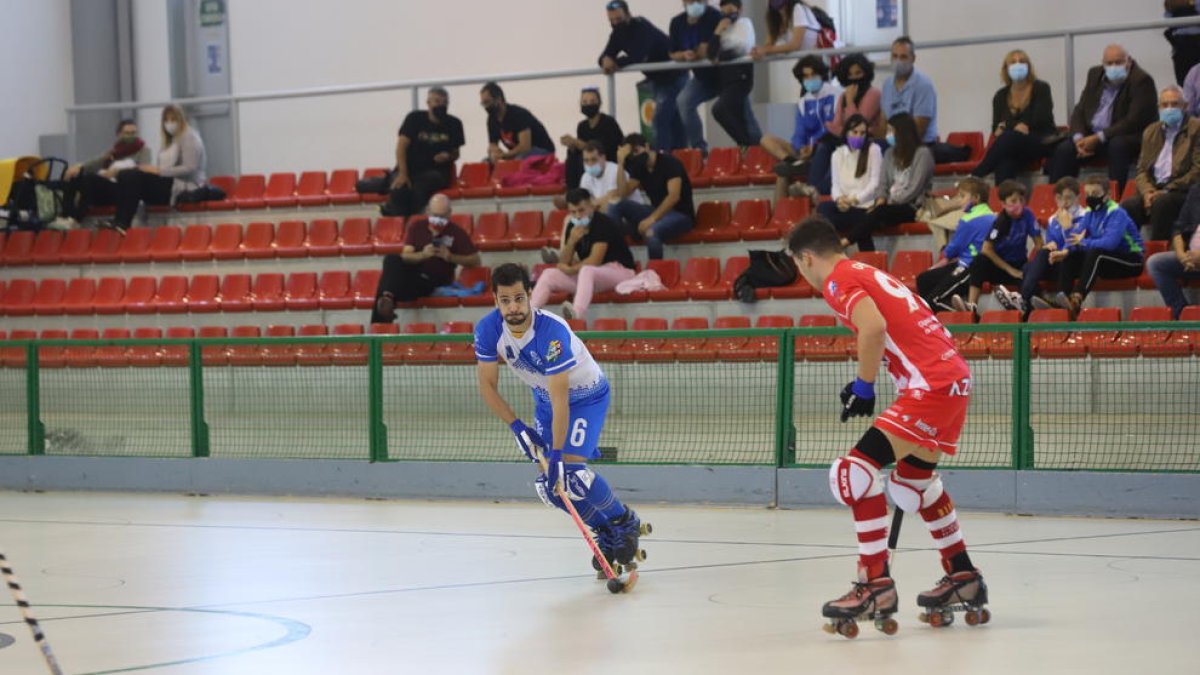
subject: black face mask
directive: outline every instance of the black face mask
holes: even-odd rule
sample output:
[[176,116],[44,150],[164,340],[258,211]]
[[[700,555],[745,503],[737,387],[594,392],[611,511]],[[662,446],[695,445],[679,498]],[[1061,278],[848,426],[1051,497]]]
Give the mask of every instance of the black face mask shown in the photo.
[[627,170],[631,172],[642,173],[648,171],[649,154],[648,152],[626,158],[625,166]]
[[600,109],[600,104],[588,104],[586,105],[582,105],[580,109],[582,114],[586,117],[589,118],[593,117],[599,113]]
[[485,112],[491,117],[496,117],[500,109],[500,105],[497,103],[493,103],[489,105],[484,107]]
[[1088,195],[1086,198],[1086,203],[1089,209],[1093,211],[1099,210],[1107,201],[1106,196],[1094,196]]
[[429,111],[436,120],[441,121],[447,117],[448,111],[448,106],[443,105],[441,106],[435,106],[430,108]]
[[842,80],[843,87],[856,86],[861,86],[864,81],[861,77],[857,79],[850,79]]

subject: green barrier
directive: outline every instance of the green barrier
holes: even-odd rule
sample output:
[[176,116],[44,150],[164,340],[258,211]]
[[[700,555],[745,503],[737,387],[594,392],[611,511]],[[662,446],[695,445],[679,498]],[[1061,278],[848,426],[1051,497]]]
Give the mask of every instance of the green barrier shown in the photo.
[[[519,461],[506,428],[489,413],[478,394],[470,335],[333,337],[11,341],[4,344],[0,383],[0,454],[103,456],[458,461]],[[1200,363],[1191,346],[1200,324],[1103,324],[975,325],[952,328],[964,351],[983,357],[968,360],[976,383],[959,453],[943,465],[960,468],[1066,469],[1200,472],[1200,444],[1195,439],[1195,413],[1200,410]],[[762,465],[784,467],[822,467],[852,447],[868,424],[863,418],[840,424],[838,392],[855,374],[852,340],[843,328],[583,333],[614,387],[612,402],[601,440],[602,461],[636,464]],[[532,421],[531,393],[514,377],[502,372],[501,391],[522,417]],[[881,372],[877,412],[895,398],[887,377]],[[1113,356],[1095,357],[1101,343]]]

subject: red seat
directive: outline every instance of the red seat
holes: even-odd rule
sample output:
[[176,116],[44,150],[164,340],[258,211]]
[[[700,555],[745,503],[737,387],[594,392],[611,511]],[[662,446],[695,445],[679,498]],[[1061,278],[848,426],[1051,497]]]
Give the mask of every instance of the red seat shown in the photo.
[[[93,263],[102,264],[120,262],[120,250],[124,243],[124,239],[120,233],[113,229],[98,229],[96,233],[88,252],[88,260]],[[136,230],[141,228],[132,228]]]
[[305,245],[307,234],[307,226],[305,222],[292,220],[279,222],[272,247],[276,256],[282,258],[296,258],[305,257],[307,252]]
[[[394,365],[403,361],[398,355],[398,343],[392,342],[383,342],[381,345],[381,350],[384,365]],[[385,323],[383,324],[371,324],[368,328],[368,334],[373,335],[395,335],[399,333],[399,327],[392,323]]]
[[806,198],[785,198],[776,203],[769,226],[778,230],[781,235],[786,235],[795,225],[811,214],[811,202]]
[[[1141,352],[1144,357],[1187,357],[1194,351],[1200,352],[1200,331],[1196,330],[1181,329],[1171,331],[1168,337],[1161,342],[1141,345]],[[1200,321],[1200,306],[1186,306],[1178,318],[1182,322],[1195,322]]]
[[240,176],[231,198],[238,209],[249,210],[265,208],[266,180],[265,176],[258,174],[245,174]]
[[[644,362],[662,362],[675,360],[675,350],[669,339],[636,335],[626,341],[624,348],[631,352],[635,361]],[[640,317],[633,320],[632,331],[666,331],[669,327],[667,319],[656,317]]]
[[728,291],[721,283],[721,270],[720,259],[713,257],[697,257],[689,259],[685,264],[681,275],[680,287],[686,290],[690,298],[696,300],[720,300],[728,297]]
[[[1054,358],[1075,355],[1073,351],[1068,351],[1062,345],[1071,333],[1058,331],[1044,331],[1031,334],[1031,347],[1032,353],[1038,356]],[[1065,323],[1070,321],[1069,312],[1064,309],[1044,309],[1031,312],[1028,319],[1028,324],[1051,323]],[[1083,355],[1081,349],[1079,355]]]
[[[733,256],[726,259],[724,267],[719,284],[722,290],[722,294],[720,299],[726,299],[732,297],[732,291],[735,280],[749,267],[749,256]],[[769,289],[765,288],[758,288],[755,293],[757,299],[764,299],[769,297]]]
[[253,297],[251,293],[252,283],[250,274],[230,274],[224,276],[221,281],[220,294],[216,297],[221,312],[246,312],[253,309]]
[[149,314],[155,311],[154,299],[157,291],[156,278],[145,276],[134,276],[128,280],[126,290],[122,300],[122,307],[124,312],[132,314]]
[[54,230],[43,230],[38,232],[30,255],[33,264],[42,265],[49,265],[61,263],[61,248],[63,243],[64,235],[62,231]]
[[197,275],[190,279],[187,292],[182,301],[187,312],[194,313],[210,313],[219,311],[220,307],[218,296],[220,288],[220,278],[216,275]]
[[279,273],[262,273],[255,276],[250,296],[252,306],[255,311],[282,311],[286,305],[284,298],[284,275]]
[[773,240],[780,238],[780,230],[775,226],[771,225],[770,205],[769,200],[761,199],[739,201],[734,209],[730,225],[736,230],[742,240]]
[[[1148,261],[1151,256],[1169,250],[1169,242],[1158,240],[1147,240],[1143,242],[1143,256],[1145,261]],[[1153,291],[1157,288],[1152,277],[1150,275],[1147,267],[1143,264],[1143,269],[1135,281],[1136,287]]]
[[379,269],[360,270],[355,273],[352,286],[352,292],[354,299],[354,307],[358,309],[371,309],[375,303],[375,299],[381,273]]
[[891,273],[895,277],[911,290],[916,292],[916,277],[930,268],[933,263],[933,257],[931,252],[927,250],[918,250],[916,251],[897,251],[892,264]]
[[307,255],[311,257],[331,257],[340,255],[340,247],[338,243],[338,234],[337,221],[332,219],[316,219],[309,223],[305,245]]
[[[777,361],[779,354],[779,339],[773,336],[754,337],[747,341],[746,349],[754,348],[758,350],[761,359],[767,361]],[[792,328],[795,324],[790,316],[782,315],[764,315],[755,320],[755,328]]]
[[[797,356],[812,361],[845,361],[850,357],[855,346],[854,336],[834,335],[801,335],[796,338],[795,349]],[[801,328],[818,327],[832,327],[837,325],[836,317],[830,315],[802,315],[798,324]]]
[[[1096,355],[1097,350],[1102,351],[1115,344],[1121,332],[1117,330],[1082,330],[1069,336],[1067,343],[1083,349],[1089,354]],[[1101,323],[1118,323],[1122,321],[1121,309],[1113,307],[1103,308],[1085,308],[1081,310],[1076,320],[1076,324]]]
[[93,303],[97,287],[96,279],[88,278],[76,278],[70,280],[62,303],[64,313],[68,315],[83,315],[92,313]]
[[485,162],[463,163],[458,180],[458,187],[463,198],[488,198],[494,196],[494,187],[490,181],[491,173],[491,166]]
[[[75,368],[92,367],[96,365],[95,355],[98,348],[94,345],[73,345],[63,348],[55,348],[62,351],[58,364],[53,363],[53,355],[48,363],[44,353],[39,353],[39,364],[45,367],[65,366]],[[73,329],[70,334],[70,340],[100,340],[100,332],[94,329]]]
[[371,239],[371,227],[369,218],[356,217],[358,218],[347,218],[342,222],[338,242],[341,255],[367,255],[373,252],[373,245]]
[[10,233],[4,245],[3,251],[0,255],[0,265],[9,267],[29,265],[33,264],[32,253],[35,241],[35,232],[28,230],[21,230]]
[[[434,343],[426,341],[408,341],[404,342],[384,342],[382,349],[383,363],[390,365],[407,362],[414,363],[429,363],[437,361],[437,356],[434,352]],[[438,332],[434,323],[411,323],[404,327],[404,335],[432,335]],[[399,334],[399,327],[392,324],[372,324],[371,334]]]
[[77,229],[67,232],[59,252],[60,262],[64,264],[85,264],[89,262],[94,231],[89,229]]
[[[131,365],[157,365],[178,367],[190,365],[190,345],[163,345],[159,351],[159,359],[157,364],[142,363],[135,360],[131,353]],[[167,329],[165,336],[168,339],[190,339],[195,337],[195,329],[188,327],[172,327]]]
[[[981,358],[987,355],[986,343],[982,342],[977,346],[971,346],[976,337],[972,331],[952,331],[952,338],[961,356],[968,357],[964,350],[970,351],[976,348],[982,352],[971,356]],[[957,312],[953,311],[940,311],[935,314],[944,327],[973,325],[975,320],[975,313],[968,311]]]
[[[797,273],[792,283],[785,286],[772,287],[768,289],[770,297],[774,299],[798,299],[811,297],[815,295],[819,295],[802,275]],[[756,297],[762,297],[760,291],[765,289],[759,289],[756,293]]]
[[246,226],[240,247],[241,255],[248,259],[266,259],[275,257],[274,240],[274,224],[269,222],[253,222]]
[[[182,239],[182,229],[176,226],[161,226],[163,227],[152,228],[153,232],[148,249],[148,255],[151,260],[157,262],[172,262],[181,260],[180,246]],[[127,258],[125,262],[131,262]]]
[[513,248],[508,236],[508,214],[501,212],[491,212],[479,214],[476,223],[474,240],[478,248],[483,251],[495,251],[508,250]]
[[[228,365],[228,351],[226,345],[206,345],[201,347],[201,357],[203,365],[209,366]],[[198,328],[197,337],[210,339],[217,338],[223,338],[228,336],[228,329],[222,326],[210,326]],[[256,335],[258,330],[256,326],[254,330]]]
[[[385,178],[389,171],[385,168],[375,167],[364,170],[363,175],[363,179],[381,178]],[[377,193],[365,193],[360,195],[363,202],[373,204],[382,203],[388,199],[385,195]]]
[[506,177],[518,172],[522,164],[522,160],[502,160],[494,164],[490,181],[497,197],[512,197],[529,195],[530,190],[529,186],[516,186],[508,187],[504,186],[503,181]]
[[293,311],[311,311],[319,309],[320,304],[317,292],[317,275],[313,272],[295,272],[287,276],[284,294],[284,301],[286,309]]
[[226,223],[215,226],[210,246],[210,252],[213,258],[219,260],[226,260],[243,258],[242,241],[243,227],[235,223]]
[[491,287],[491,268],[483,265],[471,268],[463,268],[459,275],[459,283],[468,289],[479,283],[483,283],[483,291],[475,295],[465,296],[460,299],[464,306],[490,307],[495,303],[494,296]]
[[732,217],[730,203],[723,201],[708,201],[700,204],[697,209],[695,225],[692,230],[678,239],[678,243],[713,242],[728,242],[737,241],[740,236],[739,231],[730,225]]
[[851,260],[862,262],[875,268],[886,272],[888,268],[887,264],[888,260],[886,252],[878,251],[860,252],[855,253],[850,256]]
[[43,279],[38,283],[37,290],[32,302],[32,313],[38,315],[61,315],[64,310],[63,303],[68,282],[62,279]]
[[[129,346],[125,345],[104,345],[96,348],[94,357],[95,365],[103,367],[125,367],[128,363]],[[108,328],[102,332],[101,339],[110,340],[128,340],[131,336],[129,330],[124,328]]]
[[742,159],[740,173],[747,178],[752,185],[772,185],[777,181],[774,172],[774,166],[778,161],[759,145],[748,147]]
[[712,182],[711,179],[703,176],[704,166],[704,161],[702,153],[699,149],[687,148],[689,149],[677,149],[672,151],[672,155],[678,159],[682,164],[688,176],[691,183],[694,188],[702,188],[711,186]]
[[269,177],[264,194],[263,200],[266,206],[273,208],[288,208],[297,206],[297,199],[295,195],[296,187],[296,175],[291,173],[273,173]]
[[983,159],[985,152],[985,143],[983,133],[975,131],[976,132],[951,132],[947,138],[947,143],[952,145],[969,146],[970,154],[966,161],[940,164],[935,166],[935,175],[964,174],[971,172]]
[[[182,212],[196,212],[208,210],[215,211],[236,209],[236,206],[231,197],[235,194],[237,178],[233,176],[209,176],[208,183],[220,190],[226,195],[225,199],[180,204],[175,207]],[[168,211],[170,206],[147,205],[147,211],[151,213]]]
[[[709,338],[681,338],[671,340],[672,346],[676,359],[680,361],[712,361],[716,359],[717,353],[716,346],[709,344]],[[674,319],[671,323],[671,330],[709,330],[709,322],[707,318],[701,317],[681,317]]]
[[[329,343],[323,343],[299,344],[295,345],[294,350],[297,362],[300,366],[311,366],[326,365],[330,364]],[[324,325],[302,325],[297,334],[302,337],[328,336],[328,328]]]
[[[761,357],[761,348],[758,342],[751,343],[751,338],[743,336],[739,337],[715,337],[707,339],[707,346],[714,350],[716,359],[723,361],[758,361]],[[713,328],[719,330],[729,330],[734,329],[743,330],[752,328],[749,317],[743,316],[725,316],[716,318]]]
[[332,205],[347,205],[360,203],[361,199],[355,188],[358,178],[358,169],[339,169],[332,172],[328,187],[329,200]]
[[[26,347],[20,346],[18,347],[0,347],[0,365],[7,367],[14,367],[23,368],[27,362],[27,351]],[[32,340],[37,338],[37,332],[32,330],[17,329],[12,331],[8,339],[12,341],[23,340]]]
[[734,186],[747,185],[748,178],[740,174],[741,158],[740,148],[734,147],[723,147],[721,148],[711,148],[701,176],[710,180],[713,186]]
[[564,209],[556,209],[549,212],[544,233],[548,239],[548,245],[556,247],[561,246],[561,238],[568,212]]
[[[162,365],[165,347],[161,345],[135,345],[129,347],[126,354],[127,364],[136,367],[155,367]],[[154,327],[142,327],[134,329],[132,337],[136,339],[161,339],[163,335],[162,329]]]
[[[1089,346],[1089,353],[1096,357],[1129,358],[1136,356],[1144,345],[1152,350],[1170,340],[1171,330],[1134,330],[1131,325],[1129,330],[1122,330],[1111,343],[1093,344]],[[1131,310],[1128,322],[1168,322],[1172,320],[1170,307],[1136,307]],[[1082,311],[1080,315],[1081,321],[1083,316]]]
[[196,261],[209,260],[213,258],[213,253],[211,249],[212,229],[207,225],[188,225],[184,233],[178,249],[179,258],[185,261]]
[[451,222],[458,226],[461,229],[470,237],[474,232],[474,218],[472,214],[468,213],[453,213],[450,217]]
[[1049,220],[1057,211],[1057,206],[1054,195],[1054,185],[1050,183],[1034,184],[1028,203],[1029,207],[1039,222],[1045,225]]
[[[299,345],[293,344],[278,344],[273,342],[264,343],[258,350],[258,363],[267,366],[290,366],[295,365]],[[265,337],[292,337],[296,335],[295,329],[291,326],[272,325],[268,327],[265,333]],[[234,359],[231,352],[231,364]]]
[[374,222],[373,245],[374,252],[378,254],[399,253],[403,251],[406,234],[406,228],[403,218],[395,217],[380,217]]
[[513,214],[509,231],[515,250],[535,250],[547,245],[549,240],[543,234],[543,215],[541,211],[524,211]]
[[352,309],[354,305],[354,298],[351,287],[351,277],[349,271],[326,271],[321,274],[318,285],[317,295],[320,309],[333,310]]
[[326,191],[327,187],[327,175],[322,171],[306,171],[301,174],[296,189],[296,203],[303,207],[328,205],[329,197]]
[[[50,368],[62,368],[65,364],[65,347],[57,346],[40,346],[38,349],[38,361],[40,366]],[[40,331],[39,340],[64,340],[68,339],[68,334],[66,330],[50,329]]]
[[[235,366],[241,366],[262,365],[261,355],[263,346],[259,344],[249,344],[245,345],[231,344],[226,349],[228,364]],[[237,326],[231,331],[230,338],[244,338],[261,337],[261,330],[256,326]],[[268,328],[268,335],[272,329],[282,328],[287,331],[285,335],[290,335],[291,327],[274,327]]]
[[[133,227],[126,231],[116,252],[116,258],[111,261],[106,260],[103,262],[123,262],[127,263],[146,262],[151,261],[150,246],[156,230],[161,228]],[[172,235],[162,235],[167,238]],[[179,228],[174,228],[177,233]]]
[[654,301],[679,301],[687,299],[688,290],[680,285],[680,279],[681,275],[679,261],[674,259],[663,259],[659,260],[649,260],[647,269],[656,272],[666,290],[650,291],[647,298]]
[[[154,310],[162,314],[173,314],[184,313],[188,311],[188,277],[173,275],[163,277],[159,280],[157,290],[153,300]],[[215,277],[210,276],[215,282]]]
[[8,284],[0,303],[0,309],[5,314],[11,316],[28,316],[34,313],[33,305],[37,291],[37,282],[27,279],[12,279]]
[[[367,363],[368,355],[368,347],[366,342],[335,342],[330,345],[328,351],[329,357],[332,363],[342,365],[361,365]],[[363,335],[363,326],[356,324],[341,324],[334,326],[333,336],[356,336]]]
[[[470,342],[439,342],[433,347],[437,357],[440,362],[463,363],[473,363],[475,359],[474,345]],[[450,321],[443,324],[442,334],[472,334],[474,330],[473,324],[468,321]]]
[[93,313],[105,315],[119,314],[124,311],[124,305],[126,282],[125,278],[111,277],[106,277],[99,280],[92,302]]
[[[589,351],[598,361],[615,361],[626,362],[632,360],[632,353],[624,348],[625,341],[621,339],[608,339],[588,338],[585,343]],[[608,331],[624,331],[628,330],[627,320],[623,318],[600,318],[593,321],[590,329],[597,332]]]

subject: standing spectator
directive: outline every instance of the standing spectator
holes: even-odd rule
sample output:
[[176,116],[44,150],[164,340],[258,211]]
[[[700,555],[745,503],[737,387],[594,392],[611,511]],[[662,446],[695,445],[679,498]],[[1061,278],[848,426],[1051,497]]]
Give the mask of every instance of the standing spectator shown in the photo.
[[954,311],[953,298],[966,292],[969,282],[969,269],[992,228],[995,216],[987,204],[988,185],[980,179],[969,176],[958,183],[958,200],[963,204],[964,212],[949,242],[942,251],[942,258],[927,271],[917,276],[916,283],[919,294],[934,311]]
[[[432,87],[427,94],[427,109],[411,111],[405,118],[398,132],[395,150],[395,165],[391,173],[379,182],[387,191],[390,199],[379,208],[382,215],[406,217],[424,211],[431,196],[439,190],[449,187],[454,180],[454,168],[465,140],[461,119],[448,114],[448,93],[443,87]],[[369,181],[360,181],[359,192],[379,192]]]
[[997,285],[993,294],[1001,306],[1007,309],[1020,311],[1025,320],[1035,304],[1044,308],[1052,306],[1050,301],[1041,296],[1040,282],[1058,279],[1060,264],[1071,250],[1068,240],[1083,231],[1081,226],[1083,215],[1087,212],[1079,204],[1081,189],[1078,180],[1072,177],[1064,177],[1055,184],[1054,189],[1057,212],[1049,221],[1043,245],[1026,264],[1022,271],[1019,292],[1011,291],[1003,285]]
[[[1184,85],[1186,75],[1200,62],[1200,26],[1195,25],[1166,28],[1163,35],[1172,47],[1171,54],[1177,84]],[[1165,18],[1183,18],[1200,16],[1200,3],[1195,0],[1164,0]]]
[[[612,0],[606,4],[608,19],[612,28],[608,41],[599,59],[599,64],[605,74],[611,74],[620,68],[632,64],[670,61],[670,41],[666,34],[643,17],[632,17],[626,0]],[[666,70],[646,73],[646,79],[653,83],[656,104],[653,121],[656,147],[668,151],[683,147],[687,141],[677,102],[679,95],[687,83],[687,72],[679,70]]]
[[[602,213],[606,213],[609,206],[621,200],[618,188],[618,173],[623,171],[615,162],[608,160],[605,150],[598,141],[590,141],[584,146],[583,155],[584,173],[579,187],[588,192],[591,197],[593,209]],[[547,263],[559,263],[558,249],[547,246],[542,248],[542,260]],[[640,190],[631,193],[628,199],[645,205],[646,201]],[[568,208],[568,199],[563,196],[561,206],[556,196],[555,207],[564,209]],[[562,235],[564,242],[571,233],[571,222],[568,218],[565,230]]]
[[[841,88],[829,81],[829,70],[824,61],[815,55],[808,55],[799,59],[792,72],[794,77],[801,85],[801,95],[798,101],[793,134],[790,141],[773,135],[762,136],[761,146],[779,162],[775,169],[777,175],[775,196],[776,202],[785,196],[789,178],[803,174],[806,169],[810,177],[828,175],[830,158],[839,136],[829,133],[828,126],[834,119],[838,98],[842,93]],[[821,153],[816,150],[823,146],[829,148]]]
[[[669,153],[650,150],[645,138],[639,134],[630,134],[618,151],[618,190],[622,199],[609,207],[608,215],[622,225],[630,235],[638,239],[645,239],[650,259],[662,259],[664,243],[684,235],[695,226],[695,214],[691,183],[683,164]],[[640,188],[644,190],[650,201],[650,205],[639,203],[630,198],[634,191]]]
[[1031,162],[1044,158],[1050,150],[1045,141],[1052,141],[1056,133],[1051,87],[1037,77],[1028,55],[1022,50],[1013,50],[1006,55],[1001,70],[1001,77],[1005,85],[997,91],[993,98],[992,142],[983,159],[971,173],[982,178],[994,172],[996,184],[1015,178],[1021,170]]
[[870,142],[868,125],[862,116],[853,116],[846,122],[843,143],[833,154],[831,170],[832,176],[832,201],[822,202],[818,207],[818,213],[830,221],[842,236],[842,246],[857,244],[860,251],[875,250],[870,231],[866,229],[867,210],[874,206],[879,186],[882,163],[882,152],[877,144]]
[[[889,147],[883,157],[883,171],[876,199],[866,215],[864,239],[870,241],[871,233],[879,229],[914,221],[917,209],[932,186],[934,167],[932,152],[928,147],[920,143],[915,123],[910,115],[902,113],[889,120],[886,140]],[[860,250],[874,250],[873,241],[870,248],[863,248],[860,243]]]
[[754,48],[752,55],[756,60],[774,54],[788,53],[816,48],[818,35],[821,27],[812,7],[802,0],[769,0],[766,16],[768,32],[768,40],[766,44]]
[[1095,158],[1108,160],[1108,179],[1117,182],[1117,195],[1121,194],[1138,154],[1143,130],[1154,121],[1156,88],[1153,78],[1141,68],[1120,45],[1112,44],[1104,49],[1102,65],[1093,67],[1088,72],[1085,87],[1070,117],[1070,138],[1064,140],[1054,149],[1046,166],[1046,172],[1052,183],[1064,176],[1078,176],[1081,162]]
[[619,123],[612,117],[601,111],[601,97],[598,87],[586,87],[580,93],[580,111],[584,118],[578,125],[575,136],[564,134],[559,141],[567,149],[566,172],[566,184],[568,189],[578,187],[584,172],[583,151],[589,142],[595,141],[600,144],[606,156],[615,158],[616,152],[624,137]]
[[1088,210],[1081,222],[1082,231],[1067,238],[1067,245],[1074,248],[1062,261],[1059,280],[1060,291],[1057,295],[1055,305],[1068,309],[1073,321],[1094,283],[1100,279],[1136,278],[1143,269],[1143,242],[1138,227],[1125,211],[1116,202],[1109,198],[1107,181],[1101,176],[1090,176],[1083,182]]
[[466,232],[450,220],[451,210],[449,197],[439,193],[429,200],[427,217],[411,221],[407,227],[403,251],[399,254],[389,254],[385,256],[370,323],[389,323],[395,320],[396,303],[410,302],[431,295],[436,288],[450,284],[454,281],[456,266],[475,267],[480,264],[480,255]]
[[500,86],[494,82],[488,82],[482,88],[480,94],[481,105],[487,114],[488,148],[488,158],[490,162],[554,154],[554,145],[542,123],[528,110],[518,105],[507,103],[505,95]]
[[930,146],[937,163],[964,161],[969,155],[969,150],[938,142],[937,113],[937,92],[931,79],[914,66],[916,58],[914,44],[908,36],[902,36],[893,41],[891,48],[891,58],[894,74],[883,83],[881,94],[881,105],[882,115],[876,123],[874,130],[877,137],[884,136],[886,120],[900,113],[907,113],[913,116],[923,143]]
[[1171,310],[1173,319],[1178,319],[1188,302],[1180,283],[1186,280],[1200,280],[1200,226],[1200,184],[1191,187],[1181,213],[1176,222],[1171,242],[1171,250],[1158,253],[1148,259],[1146,267],[1165,303]]
[[969,311],[978,316],[977,304],[984,282],[996,285],[1018,283],[1022,278],[1028,257],[1027,240],[1031,240],[1035,251],[1043,247],[1043,239],[1033,212],[1026,205],[1026,188],[1021,182],[1010,180],[999,185],[998,192],[1003,205],[1002,210],[995,218],[992,227],[977,256],[969,267],[969,287],[966,301],[956,295],[950,299],[956,311]]
[[531,306],[535,309],[545,307],[552,292],[560,291],[574,292],[573,300],[564,301],[561,310],[564,319],[585,318],[594,293],[612,290],[621,282],[633,277],[635,273],[634,259],[620,226],[596,208],[591,195],[580,187],[567,192],[570,229],[563,237],[556,267],[545,269],[538,278],[530,299]]
[[[712,109],[712,115],[737,145],[744,148],[759,144],[761,132],[749,104],[749,98],[754,82],[753,64],[738,64],[718,67],[721,92]],[[720,41],[720,48],[713,61],[733,61],[748,55],[754,43],[754,28],[750,19],[741,15],[742,0],[721,0],[721,11],[724,17],[713,31]]]
[[90,207],[94,205],[109,206],[115,204],[116,178],[120,171],[151,164],[151,151],[139,136],[136,120],[124,119],[118,123],[116,143],[103,154],[86,162],[69,167],[63,176],[66,183],[63,193],[64,215],[52,223],[51,227],[69,229],[77,227],[86,216]]
[[159,152],[157,165],[147,164],[118,172],[114,201],[116,208],[114,226],[123,231],[130,227],[141,202],[151,205],[172,205],[181,193],[201,187],[206,181],[206,152],[201,136],[190,126],[182,108],[170,104],[163,109],[161,117],[161,136],[162,148]]
[[1122,202],[1121,206],[1139,226],[1149,224],[1152,230],[1151,239],[1158,240],[1168,239],[1182,207],[1189,188],[1200,180],[1200,120],[1186,113],[1186,103],[1182,90],[1173,84],[1162,90],[1159,96],[1159,122],[1149,124],[1143,133],[1135,180],[1138,193]]
[[1200,64],[1197,64],[1188,72],[1183,85],[1184,94],[1188,107],[1187,109],[1189,114],[1194,117],[1200,117]]

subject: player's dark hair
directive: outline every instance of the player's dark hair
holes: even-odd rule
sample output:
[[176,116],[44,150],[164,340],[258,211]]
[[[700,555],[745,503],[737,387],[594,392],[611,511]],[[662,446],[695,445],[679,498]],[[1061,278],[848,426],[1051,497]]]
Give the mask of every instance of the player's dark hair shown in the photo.
[[793,78],[802,83],[804,79],[803,72],[805,68],[811,69],[814,73],[823,80],[829,81],[829,69],[825,62],[821,57],[811,54],[800,58],[792,69]]
[[592,199],[591,193],[587,190],[583,188],[573,188],[567,191],[565,199],[569,205],[577,205]]
[[482,86],[481,91],[489,93],[489,96],[495,100],[506,101],[505,95],[501,87],[496,82],[490,81]]
[[982,202],[988,199],[989,186],[986,182],[976,177],[970,176],[961,180],[956,186],[957,190],[968,193]]
[[1027,197],[1027,191],[1024,185],[1020,182],[1015,180],[1010,179],[1002,182],[998,187],[998,196],[1001,201],[1006,201],[1011,196],[1015,194],[1019,195],[1024,201]]
[[492,271],[492,290],[495,294],[501,286],[509,286],[517,283],[521,283],[525,291],[529,291],[532,287],[532,282],[529,271],[525,266],[514,263],[506,263],[495,267]]
[[1090,185],[1094,185],[1102,188],[1106,197],[1109,196],[1110,190],[1110,183],[1108,177],[1101,175],[1093,175],[1087,177],[1082,183],[1085,188]]
[[787,243],[789,251],[794,255],[798,255],[803,251],[808,251],[816,255],[826,255],[843,251],[841,237],[832,223],[822,216],[814,215],[806,218],[797,224],[789,233]]
[[913,41],[910,37],[906,35],[902,35],[893,40],[892,45],[893,46],[900,44],[906,45],[915,52],[915,46]]
[[591,140],[584,144],[583,152],[591,151],[596,152],[600,155],[606,157],[606,152],[604,146],[599,141]]
[[1072,192],[1078,196],[1081,192],[1081,187],[1079,182],[1075,177],[1067,176],[1058,180],[1054,185],[1054,195],[1060,195],[1067,191]]

